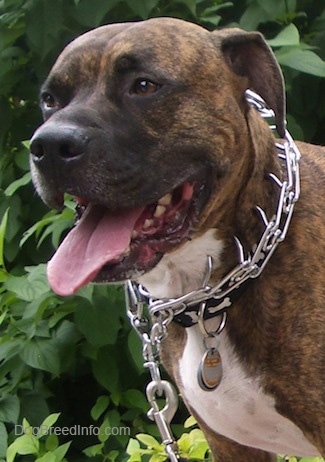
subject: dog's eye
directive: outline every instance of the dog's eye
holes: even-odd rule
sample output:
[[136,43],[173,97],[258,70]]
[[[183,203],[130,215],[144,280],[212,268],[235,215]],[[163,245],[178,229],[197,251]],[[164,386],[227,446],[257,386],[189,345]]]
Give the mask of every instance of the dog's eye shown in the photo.
[[55,99],[50,93],[44,92],[41,96],[41,102],[48,108],[52,108],[56,106],[56,102]]
[[134,84],[131,93],[133,93],[140,96],[148,96],[154,93],[158,90],[160,89],[161,85],[155,83],[147,79],[138,79]]

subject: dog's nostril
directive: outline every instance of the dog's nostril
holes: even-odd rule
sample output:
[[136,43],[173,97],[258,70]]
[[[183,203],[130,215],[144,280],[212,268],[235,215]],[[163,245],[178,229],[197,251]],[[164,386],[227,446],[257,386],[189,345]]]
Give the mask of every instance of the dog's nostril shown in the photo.
[[82,154],[81,150],[77,147],[72,144],[66,143],[62,143],[59,147],[58,152],[59,150],[59,155],[63,158],[67,158],[65,159],[76,157]]
[[34,158],[39,159],[43,158],[45,153],[44,150],[43,146],[41,143],[34,141],[32,141],[30,145],[30,151]]

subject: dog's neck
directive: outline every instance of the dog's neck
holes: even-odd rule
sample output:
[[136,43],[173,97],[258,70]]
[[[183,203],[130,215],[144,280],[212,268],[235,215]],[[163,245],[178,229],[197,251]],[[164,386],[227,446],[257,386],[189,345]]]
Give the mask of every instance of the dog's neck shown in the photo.
[[239,166],[231,176],[235,178],[240,175],[242,179],[240,188],[235,191],[232,180],[226,185],[227,193],[221,192],[220,205],[215,208],[222,212],[222,216],[214,211],[207,215],[206,220],[208,229],[201,235],[192,239],[176,250],[165,255],[155,268],[139,278],[139,282],[144,285],[153,298],[175,298],[202,287],[206,272],[208,254],[213,258],[213,270],[212,281],[216,282],[238,264],[238,252],[234,242],[234,231],[246,248],[251,249],[257,242],[263,231],[261,220],[255,209],[257,205],[264,209],[268,216],[273,216],[278,199],[279,192],[268,176],[269,172],[280,176],[280,166],[277,156],[273,137],[267,125],[254,109],[249,109],[247,116],[247,127],[241,131],[247,140],[251,139],[251,132],[257,132],[261,135],[256,138],[262,141],[257,144],[255,138],[248,142],[250,162]]

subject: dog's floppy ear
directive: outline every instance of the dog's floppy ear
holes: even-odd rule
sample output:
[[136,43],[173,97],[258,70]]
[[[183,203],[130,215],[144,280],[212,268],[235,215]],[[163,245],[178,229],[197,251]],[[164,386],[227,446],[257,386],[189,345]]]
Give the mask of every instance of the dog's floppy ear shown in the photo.
[[266,102],[269,107],[274,110],[277,129],[280,136],[284,138],[285,128],[285,106],[284,83],[282,73],[273,53],[260,32],[246,32],[235,27],[234,29],[226,29],[213,32],[213,34],[218,41],[221,50],[227,63],[236,74],[247,77],[249,81],[249,87],[261,96]]

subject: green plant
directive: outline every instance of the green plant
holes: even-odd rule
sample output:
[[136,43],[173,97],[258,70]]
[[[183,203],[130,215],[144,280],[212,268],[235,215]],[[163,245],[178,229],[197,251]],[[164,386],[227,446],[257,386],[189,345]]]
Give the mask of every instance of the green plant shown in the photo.
[[[74,221],[73,205],[67,196],[65,209],[61,212],[49,211],[36,196],[30,181],[28,161],[28,143],[23,143],[41,122],[37,101],[40,86],[57,55],[67,42],[86,30],[110,22],[146,19],[153,16],[173,16],[196,22],[212,30],[217,27],[238,25],[248,30],[257,29],[264,33],[275,51],[286,77],[289,128],[294,137],[325,144],[325,93],[324,89],[325,27],[325,12],[321,2],[305,0],[235,0],[231,2],[219,0],[83,0],[0,0],[0,323],[0,460],[45,461],[63,460],[83,461],[88,459],[114,461],[125,460],[128,443],[142,456],[155,456],[154,448],[146,437],[136,439],[136,435],[147,435],[160,440],[156,427],[146,419],[147,404],[143,392],[148,377],[142,366],[141,346],[135,333],[131,331],[124,309],[124,298],[122,287],[86,287],[73,297],[61,298],[51,292],[46,281],[45,265],[61,238]],[[29,439],[15,433],[15,424],[36,427],[52,421],[62,428],[80,424],[86,427],[97,424],[99,435],[60,435],[57,439],[44,435],[31,435]],[[184,453],[193,457],[196,443],[204,445],[200,432],[193,430],[185,437],[182,423],[187,415],[183,407],[178,415],[174,429]],[[105,431],[108,427],[129,428],[129,434],[108,435]],[[21,449],[28,440],[31,449]]]
[[35,462],[59,462],[63,461],[66,453],[70,445],[70,442],[60,445],[59,444],[58,439],[55,433],[51,433],[50,430],[59,417],[59,414],[52,414],[43,421],[36,432],[25,418],[19,429],[21,431],[22,435],[15,439],[15,441],[8,447],[6,455],[7,459],[7,462],[13,462],[15,459],[17,454],[24,455],[32,455],[36,457]]

